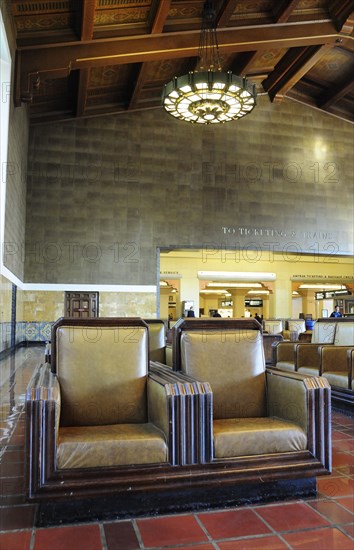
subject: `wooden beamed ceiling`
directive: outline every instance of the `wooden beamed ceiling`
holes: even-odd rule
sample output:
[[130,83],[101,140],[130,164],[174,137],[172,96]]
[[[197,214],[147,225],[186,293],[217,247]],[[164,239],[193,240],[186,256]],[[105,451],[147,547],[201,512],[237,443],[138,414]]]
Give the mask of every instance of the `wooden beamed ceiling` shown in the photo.
[[[46,0],[12,0],[8,3],[17,33],[17,46],[15,68],[15,106],[28,103],[32,124],[81,117],[160,107],[162,87],[174,76],[184,74],[196,67],[204,0]],[[354,123],[354,0],[214,0],[217,17],[218,38],[223,68],[245,76],[255,83],[259,93],[268,93],[270,101],[280,101],[285,97],[290,97]]]

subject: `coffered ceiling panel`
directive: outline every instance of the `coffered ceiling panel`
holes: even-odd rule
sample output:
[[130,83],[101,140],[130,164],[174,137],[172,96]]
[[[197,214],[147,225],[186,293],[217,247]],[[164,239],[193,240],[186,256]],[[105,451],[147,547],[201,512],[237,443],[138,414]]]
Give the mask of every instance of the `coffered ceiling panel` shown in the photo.
[[[204,0],[9,0],[8,4],[17,34],[15,104],[28,103],[31,120],[34,124],[50,121],[160,107],[162,86],[176,75],[181,75],[196,68]],[[290,97],[354,123],[354,0],[214,0],[223,69],[245,76],[255,83],[258,93],[268,94],[271,101],[280,101],[285,97]]]

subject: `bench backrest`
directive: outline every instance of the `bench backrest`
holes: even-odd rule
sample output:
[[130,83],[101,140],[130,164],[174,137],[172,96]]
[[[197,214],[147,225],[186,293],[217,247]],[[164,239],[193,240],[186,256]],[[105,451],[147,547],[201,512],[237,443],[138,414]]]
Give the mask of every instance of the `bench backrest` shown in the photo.
[[283,324],[282,320],[265,320],[263,321],[264,329],[265,331],[270,334],[278,334],[282,332],[283,328]]
[[323,343],[324,344],[333,344],[334,342],[336,326],[336,323],[330,321],[328,322],[324,321],[324,322],[317,321],[314,325],[312,334],[311,343],[319,344]]
[[215,419],[257,417],[266,416],[266,397],[265,364],[261,330],[205,330],[182,331],[180,340],[181,362],[181,370],[201,381],[206,381],[210,383],[213,393],[213,415]]
[[158,319],[145,319],[145,321],[149,327],[149,354],[150,360],[165,363],[166,355],[165,351],[166,349],[166,329],[165,325],[163,321]]
[[306,327],[305,320],[301,319],[289,319],[288,322],[288,330],[291,332],[295,332],[298,334],[306,331]]
[[350,346],[354,345],[354,321],[352,322],[341,322],[335,323],[336,327],[334,340],[334,344],[340,346]]
[[148,348],[148,328],[142,320],[136,320],[111,319],[62,319],[53,326],[52,341],[54,345],[54,359],[52,356],[52,368],[57,374],[59,380],[61,393],[61,424],[67,426],[100,425],[147,422],[147,402],[146,389],[149,357]]

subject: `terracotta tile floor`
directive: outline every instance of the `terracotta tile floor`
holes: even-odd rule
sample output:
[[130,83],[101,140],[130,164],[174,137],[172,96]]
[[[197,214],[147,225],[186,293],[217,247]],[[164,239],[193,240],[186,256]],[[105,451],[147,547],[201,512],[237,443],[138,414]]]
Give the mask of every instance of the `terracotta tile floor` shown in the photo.
[[13,355],[0,361],[0,550],[131,550],[150,549],[221,550],[254,549],[271,550],[295,548],[314,550],[348,549],[354,550],[354,418],[335,411],[332,417],[333,441],[333,476],[319,478],[317,498],[209,511],[116,521],[94,522],[44,528],[36,528],[37,504],[26,504],[24,493],[24,396],[26,386],[33,369],[43,360],[44,348],[21,348]]

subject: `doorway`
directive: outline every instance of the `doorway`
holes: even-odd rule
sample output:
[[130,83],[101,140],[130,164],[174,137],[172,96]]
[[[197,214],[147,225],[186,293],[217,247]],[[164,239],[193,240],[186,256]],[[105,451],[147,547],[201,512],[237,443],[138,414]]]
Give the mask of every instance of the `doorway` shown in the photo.
[[99,317],[99,292],[65,292],[65,315],[69,317],[82,318]]

